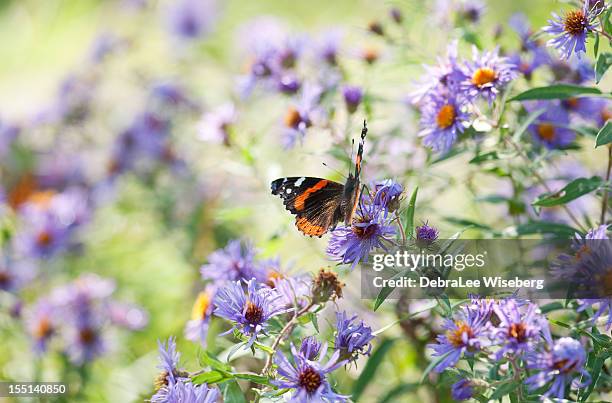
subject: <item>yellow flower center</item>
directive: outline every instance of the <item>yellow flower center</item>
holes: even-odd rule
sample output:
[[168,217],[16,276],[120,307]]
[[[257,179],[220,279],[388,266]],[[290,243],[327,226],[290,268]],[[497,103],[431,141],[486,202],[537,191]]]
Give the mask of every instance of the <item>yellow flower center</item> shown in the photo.
[[266,284],[267,285],[271,288],[275,288],[276,281],[285,278],[285,276],[281,273],[275,270],[270,269],[267,275],[267,279]]
[[297,127],[301,120],[301,117],[299,112],[296,108],[292,107],[290,107],[287,112],[284,119],[285,125],[290,128],[297,128]]
[[586,19],[584,14],[582,10],[575,10],[567,13],[565,17],[564,24],[564,30],[571,35],[575,36],[579,35],[583,33],[586,26]]
[[207,312],[211,304],[211,295],[207,292],[200,292],[197,297],[192,309],[192,314],[191,316],[192,320],[206,319]]
[[555,138],[555,129],[553,125],[549,123],[542,123],[537,126],[537,130],[538,136],[542,139],[546,141],[553,141]]
[[497,76],[496,72],[492,69],[482,67],[484,68],[480,68],[473,74],[472,81],[473,84],[479,87],[483,86],[496,80]]
[[511,324],[508,330],[508,336],[512,337],[513,338],[518,342],[524,342],[526,339],[526,329],[527,331],[525,324],[521,322],[522,323],[515,323]]
[[464,345],[463,336],[466,333],[469,339],[474,337],[473,331],[469,325],[463,321],[455,321],[456,329],[447,331],[446,335],[451,344],[456,347],[460,347]]
[[436,122],[439,128],[446,129],[454,123],[456,115],[455,108],[453,105],[447,104],[440,109],[436,118]]

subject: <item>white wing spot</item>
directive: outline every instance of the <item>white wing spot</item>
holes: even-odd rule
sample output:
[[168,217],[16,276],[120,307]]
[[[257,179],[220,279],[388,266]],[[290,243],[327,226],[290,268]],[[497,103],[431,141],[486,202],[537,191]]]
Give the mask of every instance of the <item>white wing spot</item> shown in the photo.
[[291,194],[292,193],[292,189],[291,188],[287,188],[286,191],[287,194]]
[[306,178],[304,177],[299,178],[295,183],[296,188],[297,187],[301,186],[301,185],[305,180]]

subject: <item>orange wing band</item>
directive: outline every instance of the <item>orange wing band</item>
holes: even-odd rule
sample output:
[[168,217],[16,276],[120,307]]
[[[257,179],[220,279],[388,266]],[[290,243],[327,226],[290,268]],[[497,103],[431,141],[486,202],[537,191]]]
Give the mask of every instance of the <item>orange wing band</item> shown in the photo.
[[295,210],[300,211],[304,210],[306,199],[312,194],[318,191],[327,186],[329,180],[321,180],[311,187],[307,189],[294,200],[294,206]]
[[306,217],[301,217],[296,220],[296,225],[299,230],[305,234],[311,236],[322,236],[327,230],[328,228],[317,225],[312,224]]

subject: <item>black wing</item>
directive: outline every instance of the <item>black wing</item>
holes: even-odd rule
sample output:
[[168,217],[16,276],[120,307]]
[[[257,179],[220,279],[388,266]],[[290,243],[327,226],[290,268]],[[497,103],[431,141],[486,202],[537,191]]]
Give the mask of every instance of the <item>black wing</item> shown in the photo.
[[271,185],[272,194],[280,196],[287,210],[296,215],[296,227],[305,234],[312,236],[321,236],[325,233],[343,217],[342,205],[344,189],[344,185],[326,179],[307,177],[290,177],[274,180]]

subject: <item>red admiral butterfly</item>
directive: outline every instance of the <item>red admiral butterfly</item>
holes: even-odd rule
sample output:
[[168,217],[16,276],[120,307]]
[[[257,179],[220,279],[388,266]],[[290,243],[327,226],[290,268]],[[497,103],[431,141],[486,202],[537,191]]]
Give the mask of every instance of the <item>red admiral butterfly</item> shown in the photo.
[[325,179],[310,177],[287,177],[274,180],[271,184],[272,195],[280,195],[286,209],[296,216],[296,228],[306,235],[320,237],[331,229],[333,230],[339,221],[344,220],[345,225],[350,225],[361,196],[360,177],[363,149],[367,128],[365,120],[362,132],[355,163],[355,174],[350,173],[344,185]]

